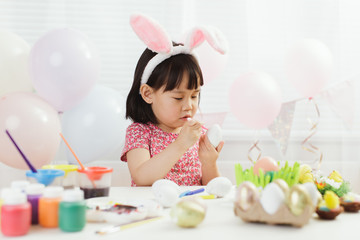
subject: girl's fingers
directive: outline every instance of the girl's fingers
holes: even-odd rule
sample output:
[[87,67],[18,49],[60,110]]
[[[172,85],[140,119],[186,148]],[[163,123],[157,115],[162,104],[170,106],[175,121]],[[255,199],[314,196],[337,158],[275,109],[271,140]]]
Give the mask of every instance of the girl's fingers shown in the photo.
[[220,152],[222,149],[224,145],[224,141],[221,141],[217,147],[216,148],[217,152]]

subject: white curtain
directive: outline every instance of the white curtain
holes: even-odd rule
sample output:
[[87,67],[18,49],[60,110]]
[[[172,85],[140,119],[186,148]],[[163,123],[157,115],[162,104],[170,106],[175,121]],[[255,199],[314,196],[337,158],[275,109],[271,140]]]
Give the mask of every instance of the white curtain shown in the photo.
[[[246,159],[247,150],[253,139],[254,131],[238,122],[230,111],[228,93],[232,82],[243,73],[250,71],[261,71],[269,73],[281,86],[285,102],[297,99],[301,97],[286,78],[284,68],[284,57],[289,46],[304,38],[315,38],[327,45],[333,54],[335,61],[335,73],[328,87],[355,76],[356,107],[353,129],[347,130],[341,119],[333,111],[327,102],[320,98],[316,99],[321,115],[318,131],[313,140],[322,148],[327,161],[356,161],[360,158],[357,150],[360,140],[360,116],[359,83],[360,71],[358,66],[360,62],[360,2],[355,0],[351,1],[329,0],[228,0],[224,1],[214,0],[180,0],[176,1],[162,0],[25,0],[0,0],[0,27],[16,33],[32,45],[43,35],[50,30],[61,27],[68,27],[76,29],[88,35],[99,49],[102,65],[99,83],[117,89],[125,96],[131,87],[133,74],[137,61],[144,48],[144,44],[138,39],[129,26],[129,15],[134,12],[142,12],[158,20],[174,39],[180,39],[184,31],[193,26],[200,24],[214,25],[221,29],[229,41],[230,49],[227,65],[219,76],[202,89],[201,109],[202,113],[221,112],[228,112],[223,125],[224,137],[229,143],[224,149],[223,159]],[[287,155],[283,157],[266,129],[260,131],[259,138],[264,142],[264,152],[275,157],[291,160],[301,160],[310,156],[300,148],[300,143],[308,134],[309,125],[306,119],[314,112],[307,101],[299,101],[296,106]],[[113,159],[119,159],[114,154]]]

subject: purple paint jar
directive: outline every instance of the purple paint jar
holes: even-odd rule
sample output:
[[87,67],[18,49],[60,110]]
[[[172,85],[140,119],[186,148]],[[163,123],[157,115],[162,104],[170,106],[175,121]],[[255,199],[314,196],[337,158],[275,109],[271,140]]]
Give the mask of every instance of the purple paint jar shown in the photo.
[[27,198],[28,202],[31,204],[32,208],[32,215],[31,222],[34,226],[35,225],[39,223],[38,211],[39,199],[42,195],[45,187],[45,185],[37,183],[35,183],[27,186],[26,190]]

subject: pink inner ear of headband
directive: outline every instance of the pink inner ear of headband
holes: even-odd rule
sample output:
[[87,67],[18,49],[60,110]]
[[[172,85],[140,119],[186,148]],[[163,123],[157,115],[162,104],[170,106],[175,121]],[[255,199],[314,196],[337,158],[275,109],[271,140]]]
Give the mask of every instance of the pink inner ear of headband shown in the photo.
[[172,42],[170,38],[166,32],[161,25],[160,25],[152,19],[144,16],[140,14],[133,14],[130,19],[130,24],[137,35],[147,46],[151,50],[158,53],[170,53],[172,50]]

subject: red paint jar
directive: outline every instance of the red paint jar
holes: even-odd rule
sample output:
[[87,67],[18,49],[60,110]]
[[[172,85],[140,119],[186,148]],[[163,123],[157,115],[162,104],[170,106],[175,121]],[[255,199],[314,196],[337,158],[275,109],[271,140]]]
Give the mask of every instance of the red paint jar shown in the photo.
[[19,236],[26,235],[30,229],[31,223],[31,205],[27,202],[27,198],[25,193],[17,191],[10,189],[2,196],[3,200],[3,203],[1,207],[1,230],[4,236]]

